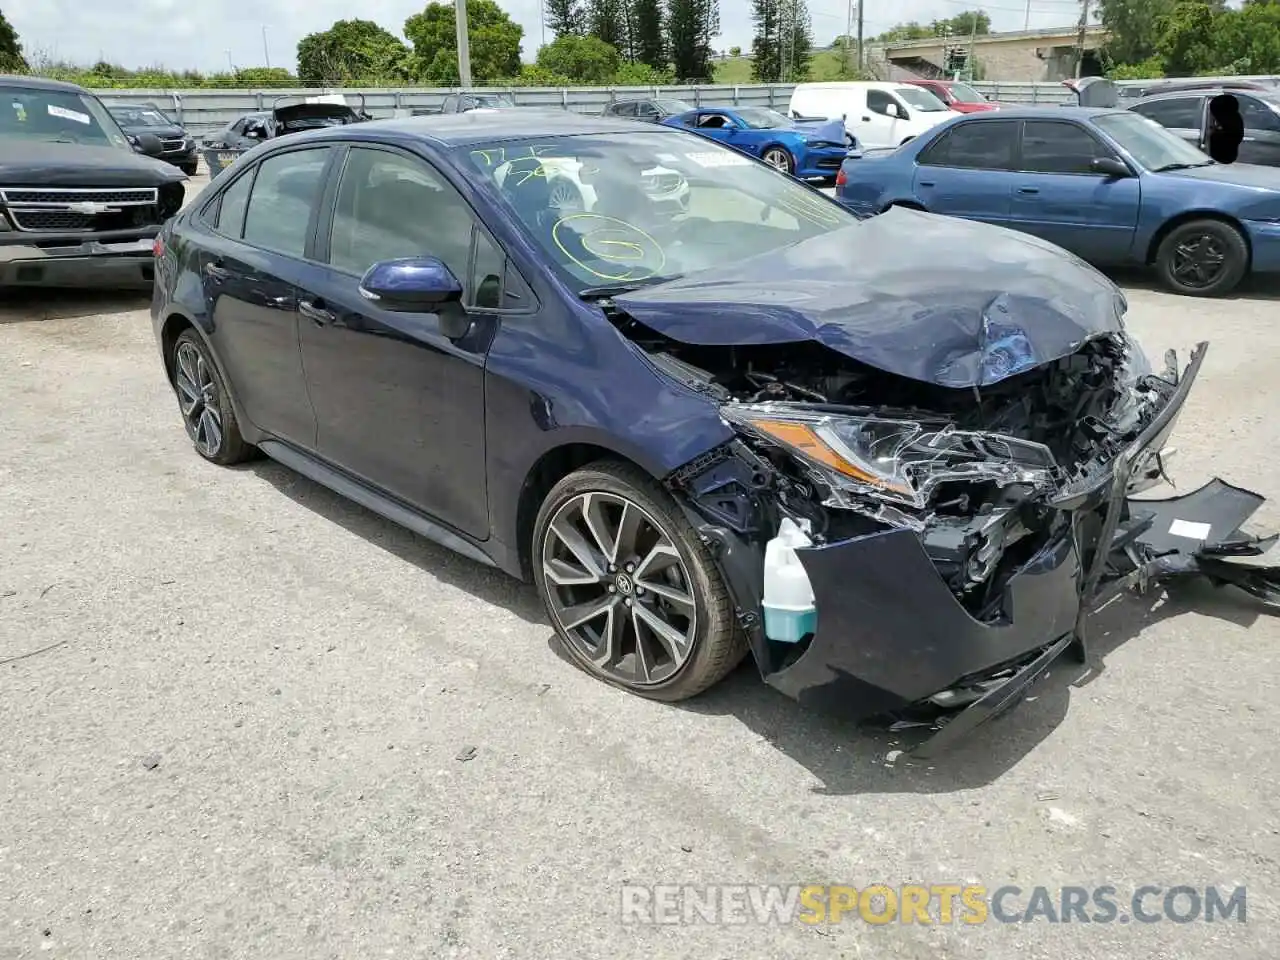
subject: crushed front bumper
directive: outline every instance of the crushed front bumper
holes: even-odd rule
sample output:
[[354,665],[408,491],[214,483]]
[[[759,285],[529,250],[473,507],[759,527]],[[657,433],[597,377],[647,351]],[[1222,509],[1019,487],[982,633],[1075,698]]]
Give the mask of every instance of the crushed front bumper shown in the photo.
[[[936,734],[912,753],[928,757],[1017,703],[1058,658],[1069,652],[1087,658],[1087,617],[1121,591],[1178,576],[1202,575],[1218,583],[1233,583],[1264,601],[1280,606],[1280,568],[1255,561],[1276,539],[1252,537],[1241,529],[1264,498],[1216,480],[1190,494],[1167,500],[1137,500],[1127,496],[1135,480],[1160,467],[1156,455],[1163,449],[1202,365],[1207,345],[1199,344],[1167,403],[1133,444],[1088,485],[1065,493],[1049,504],[1069,520],[1007,579],[998,615],[984,622],[974,618],[946,585],[916,532],[893,529],[797,551],[813,590],[819,625],[807,645],[780,652],[745,618],[753,651],[768,683],[804,705],[858,719],[901,716],[928,707]],[[729,537],[710,535],[740,607],[755,587],[745,574],[748,563]]]

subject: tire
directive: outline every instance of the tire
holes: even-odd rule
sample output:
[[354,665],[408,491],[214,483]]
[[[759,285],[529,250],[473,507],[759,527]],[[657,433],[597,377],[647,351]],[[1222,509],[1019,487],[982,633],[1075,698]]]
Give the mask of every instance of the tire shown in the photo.
[[221,465],[231,465],[249,459],[255,450],[243,439],[227,389],[204,341],[192,329],[186,329],[176,338],[172,359],[172,383],[186,430],[199,454],[211,462]]
[[185,175],[193,177],[197,175],[198,171],[198,163],[188,163],[180,166],[180,168]]
[[[1154,261],[1157,276],[1164,287],[1172,292],[1188,296],[1215,297],[1224,295],[1239,285],[1249,270],[1249,248],[1240,231],[1230,224],[1219,220],[1206,218],[1187,222],[1174,228],[1159,244]],[[1215,263],[1218,267],[1215,273],[1210,269]]]
[[[534,525],[531,554],[535,582],[561,644],[577,665],[596,678],[649,699],[672,702],[694,697],[719,681],[741,661],[746,651],[726,585],[708,549],[668,493],[636,466],[604,459],[573,472],[556,484],[544,499]],[[680,642],[662,642],[651,625],[656,617]],[[611,568],[608,545],[616,545]]]
[[795,163],[791,155],[784,147],[774,145],[763,151],[761,157],[764,162],[789,175],[794,175]]

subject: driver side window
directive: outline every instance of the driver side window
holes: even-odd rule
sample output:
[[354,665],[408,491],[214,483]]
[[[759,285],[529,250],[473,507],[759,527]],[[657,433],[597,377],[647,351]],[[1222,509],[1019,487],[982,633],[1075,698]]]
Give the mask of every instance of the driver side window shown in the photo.
[[879,90],[869,90],[867,93],[867,104],[870,111],[886,116],[890,116],[889,105],[896,103],[886,92]]

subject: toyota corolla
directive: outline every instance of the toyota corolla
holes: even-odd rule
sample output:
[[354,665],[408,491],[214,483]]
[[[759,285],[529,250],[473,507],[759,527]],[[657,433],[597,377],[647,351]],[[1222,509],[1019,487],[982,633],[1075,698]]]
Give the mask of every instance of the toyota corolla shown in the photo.
[[[805,703],[863,718],[909,719],[938,729],[926,752],[1009,707],[1059,655],[1084,652],[1088,614],[1119,589],[1180,574],[1204,574],[1276,602],[1275,571],[1239,561],[1273,542],[1241,529],[1262,498],[1219,481],[1169,501],[1129,499],[1165,476],[1166,443],[1206,352],[1154,370],[1124,327],[1125,296],[1094,268],[1044,241],[990,226],[900,209],[862,222],[826,197],[755,159],[686,132],[555,111],[378,121],[299,134],[247,153],[159,236],[153,316],[164,367],[197,453],[220,465],[261,453],[472,559],[534,582],[566,651],[590,674],[640,695],[673,702],[703,692],[749,654],[765,681]],[[687,183],[687,204],[659,203],[649,173],[661,167]],[[564,201],[557,172],[570,168],[593,193],[590,208]]]

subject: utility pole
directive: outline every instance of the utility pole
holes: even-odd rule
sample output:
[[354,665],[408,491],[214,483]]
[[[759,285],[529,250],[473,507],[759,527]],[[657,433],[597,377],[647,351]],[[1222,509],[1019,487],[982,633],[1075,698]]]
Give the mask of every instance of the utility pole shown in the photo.
[[1078,28],[1076,59],[1074,75],[1076,79],[1081,79],[1089,6],[1089,0],[1081,0],[1081,11]]
[[1027,0],[1025,9],[1024,32],[1029,32],[1029,24],[1031,8],[1031,0]]
[[976,35],[977,13],[973,12],[971,15],[971,33],[969,44],[968,54],[966,58],[966,65],[967,81],[972,82],[975,75],[975,49]]
[[860,75],[864,72],[864,56],[863,43],[864,31],[863,0],[857,0],[857,45],[858,71]]
[[457,52],[460,86],[463,90],[470,89],[472,84],[471,78],[466,0],[455,0],[455,9]]
[[270,69],[270,57],[267,36],[267,28],[264,23],[261,28],[262,32],[262,36],[265,64],[268,69]]
[[847,10],[847,24],[844,36],[842,63],[843,72],[848,74],[850,65],[850,57],[853,28],[854,4],[856,0],[849,0]]
[[540,10],[541,38],[541,45],[546,46],[546,31],[545,8],[545,0],[540,0],[539,6]]

